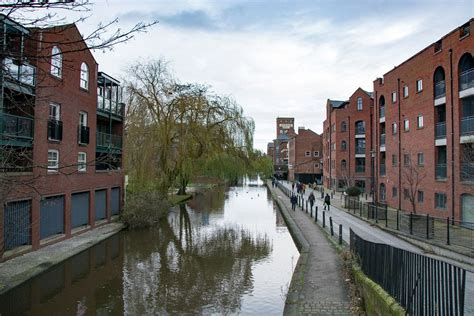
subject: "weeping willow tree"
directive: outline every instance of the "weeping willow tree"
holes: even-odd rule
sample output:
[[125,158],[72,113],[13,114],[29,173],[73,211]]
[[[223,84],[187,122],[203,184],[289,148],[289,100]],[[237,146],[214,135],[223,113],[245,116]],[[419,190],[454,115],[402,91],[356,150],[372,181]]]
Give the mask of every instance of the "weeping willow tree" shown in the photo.
[[129,78],[127,83],[128,99],[126,164],[130,174],[132,187],[156,189],[166,193],[174,185],[178,187],[180,194],[185,194],[187,186],[194,176],[211,174],[210,170],[220,170],[218,176],[222,178],[236,171],[231,169],[237,167],[242,175],[250,165],[253,143],[254,123],[252,119],[245,117],[242,109],[232,98],[213,94],[208,86],[197,84],[180,84],[170,75],[165,62],[158,60],[139,62],[129,68]]

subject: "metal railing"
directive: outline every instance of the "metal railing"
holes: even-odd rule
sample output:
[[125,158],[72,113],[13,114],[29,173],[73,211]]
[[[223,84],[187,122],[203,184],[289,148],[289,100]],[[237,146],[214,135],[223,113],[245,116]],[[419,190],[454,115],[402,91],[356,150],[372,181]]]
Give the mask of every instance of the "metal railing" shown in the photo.
[[435,175],[436,179],[446,179],[447,177],[447,165],[445,164],[436,164],[435,169]]
[[406,310],[406,315],[464,315],[466,280],[466,270],[446,262],[428,257],[424,255],[393,247],[389,245],[371,242],[360,237],[350,229],[350,249],[358,260],[362,271],[371,279],[378,284]]
[[99,132],[97,132],[96,139],[96,146],[99,147],[117,149],[121,149],[122,147],[122,136]]
[[380,174],[381,176],[385,176],[386,174],[386,165],[384,164],[380,164]]
[[434,84],[434,97],[435,99],[443,97],[446,95],[446,90],[445,81],[443,80]]
[[366,148],[364,147],[356,147],[355,149],[355,153],[358,154],[365,154]]
[[2,139],[19,139],[31,141],[33,139],[34,127],[33,129],[34,120],[30,118],[3,113],[0,113],[0,135]]
[[47,129],[48,139],[53,140],[60,141],[62,140],[63,132],[63,122],[59,120],[51,119],[48,120],[48,125]]
[[90,129],[88,126],[84,126],[80,125],[79,127],[78,125],[78,143],[83,144],[89,144]]
[[13,59],[9,58],[4,58],[4,67],[6,71],[6,77],[27,85],[31,86],[35,86],[35,79],[36,69],[35,67],[25,63],[19,64],[19,65],[14,63]]
[[124,107],[125,107],[124,103],[109,99],[102,96],[98,95],[97,108],[103,111],[111,113],[119,116],[123,116],[124,114]]
[[380,137],[380,146],[385,146],[386,142],[386,134],[381,134]]
[[474,162],[462,162],[460,172],[461,180],[466,181],[474,181]]
[[437,122],[435,128],[435,138],[437,139],[441,139],[446,138],[446,122]]
[[468,116],[466,117],[462,117],[461,120],[461,135],[470,135],[474,134],[474,116]]
[[471,68],[461,73],[459,76],[460,89],[459,90],[461,91],[474,87],[474,68]]
[[382,105],[379,109],[379,116],[380,118],[384,118],[385,116],[385,107],[383,106]]
[[356,135],[364,135],[365,133],[365,127],[356,127],[355,132]]

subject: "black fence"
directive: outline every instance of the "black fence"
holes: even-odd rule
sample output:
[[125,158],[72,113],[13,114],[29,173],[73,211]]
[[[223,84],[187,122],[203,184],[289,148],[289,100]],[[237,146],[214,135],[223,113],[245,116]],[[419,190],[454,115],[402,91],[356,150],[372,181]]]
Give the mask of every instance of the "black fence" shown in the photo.
[[474,223],[453,220],[448,217],[444,218],[435,217],[424,214],[417,214],[400,211],[388,208],[386,205],[367,202],[363,202],[355,198],[344,196],[343,205],[350,213],[374,222],[378,224],[398,231],[408,236],[412,236],[442,245],[451,245],[465,248],[469,256],[474,256]]
[[406,315],[464,315],[466,271],[460,267],[419,254],[414,253],[387,245],[366,241],[350,230],[350,249],[358,258],[362,271],[395,299],[406,311]]

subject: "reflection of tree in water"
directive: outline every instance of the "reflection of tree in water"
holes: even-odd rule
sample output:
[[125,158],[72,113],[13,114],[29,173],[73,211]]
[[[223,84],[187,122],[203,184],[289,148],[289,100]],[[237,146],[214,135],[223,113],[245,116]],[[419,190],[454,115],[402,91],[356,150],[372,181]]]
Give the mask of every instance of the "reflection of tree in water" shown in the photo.
[[223,211],[224,206],[226,198],[226,191],[227,191],[225,187],[216,187],[211,190],[196,193],[191,200],[186,203],[194,210],[203,212],[204,211],[212,212],[213,211]]
[[158,229],[136,236],[133,244],[127,245],[124,274],[124,300],[125,312],[129,314],[158,313],[230,313],[239,311],[242,294],[249,293],[253,286],[252,263],[267,257],[271,251],[271,245],[266,235],[256,237],[241,227],[216,227],[212,229],[192,229],[188,211],[184,205],[179,210],[179,224],[174,230],[168,220],[164,220]]

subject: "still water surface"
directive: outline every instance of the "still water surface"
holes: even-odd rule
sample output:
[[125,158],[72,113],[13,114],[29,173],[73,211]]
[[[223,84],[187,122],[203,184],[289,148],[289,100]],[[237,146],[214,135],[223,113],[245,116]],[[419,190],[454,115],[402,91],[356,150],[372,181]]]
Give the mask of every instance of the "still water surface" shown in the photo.
[[171,210],[167,219],[154,229],[122,232],[72,258],[0,297],[0,310],[2,315],[120,315],[191,314],[229,314],[282,315],[286,290],[299,255],[280,214],[265,187],[248,183],[243,186],[217,190],[197,195],[194,199]]

